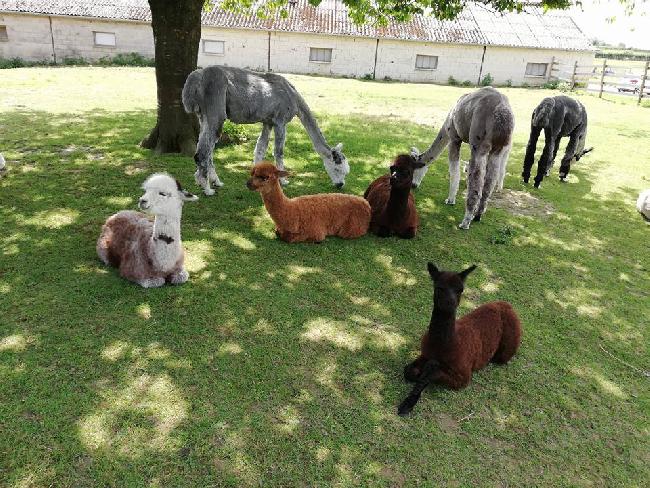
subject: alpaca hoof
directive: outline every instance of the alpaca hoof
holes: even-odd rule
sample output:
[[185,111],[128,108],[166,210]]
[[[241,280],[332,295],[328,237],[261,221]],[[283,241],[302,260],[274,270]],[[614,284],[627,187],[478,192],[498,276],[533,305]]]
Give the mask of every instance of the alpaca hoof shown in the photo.
[[204,187],[203,191],[206,196],[211,196],[215,194],[215,190],[209,187],[205,188]]
[[481,215],[478,214],[474,216],[473,219],[474,222],[480,222],[481,220]]
[[470,220],[463,220],[458,226],[458,228],[464,230],[468,230],[470,227]]
[[522,176],[522,179],[524,184],[528,184],[529,182],[529,178],[531,177]]
[[188,281],[189,277],[189,273],[185,270],[183,270],[178,273],[174,275],[171,276],[170,282],[175,285],[179,285],[184,283]]
[[566,179],[567,175],[563,173],[560,173],[559,175],[559,179],[560,181],[565,183],[566,181]]
[[450,205],[455,205],[455,199],[452,199],[448,198],[446,199],[445,200],[445,204]]
[[539,189],[541,188],[541,181],[536,181],[534,184],[534,188]]
[[419,396],[408,396],[399,406],[397,411],[398,415],[403,417],[409,415],[419,400]]

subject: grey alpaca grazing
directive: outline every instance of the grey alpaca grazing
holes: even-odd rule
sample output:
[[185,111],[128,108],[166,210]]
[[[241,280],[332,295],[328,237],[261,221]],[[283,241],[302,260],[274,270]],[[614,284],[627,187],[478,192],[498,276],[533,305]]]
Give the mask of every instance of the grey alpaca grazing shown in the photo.
[[534,183],[535,188],[539,188],[545,175],[548,176],[553,165],[562,137],[569,136],[569,142],[566,148],[565,154],[561,162],[559,176],[561,181],[564,181],[570,170],[570,163],[575,158],[577,162],[582,156],[594,148],[584,150],[587,128],[587,113],[583,104],[572,98],[563,95],[559,96],[544,98],[534,110],[532,115],[530,136],[526,150],[522,175],[524,182],[528,183],[534,161],[536,146],[540,133],[544,129],[545,139],[545,145],[539,161]]
[[514,125],[514,116],[506,96],[491,87],[485,87],[462,96],[451,110],[431,146],[422,154],[414,147],[411,151],[413,156],[426,165],[421,169],[416,170],[413,179],[413,187],[419,186],[428,169],[429,164],[437,158],[447,145],[449,146],[449,172],[450,176],[449,195],[445,202],[451,205],[455,204],[460,178],[460,149],[462,141],[471,145],[471,152],[468,171],[466,210],[463,220],[458,226],[462,229],[468,229],[472,220],[479,221],[484,213],[489,199],[495,187],[502,190],[508,156],[511,148]]
[[194,158],[198,168],[194,177],[207,196],[214,193],[210,186],[211,181],[218,187],[223,185],[216,173],[213,161],[213,149],[221,134],[224,121],[228,119],[235,123],[246,124],[262,122],[263,127],[255,148],[254,163],[263,161],[269,142],[270,130],[274,129],[275,141],[274,153],[277,169],[284,170],[283,156],[287,124],[297,115],[305,128],[317,153],[321,156],[326,170],[333,184],[339,189],[344,185],[346,176],[350,171],[348,162],[341,150],[342,144],[330,147],[320,130],[307,104],[291,83],[281,76],[270,73],[262,74],[238,68],[218,66],[212,66],[193,71],[187,78],[182,93],[182,102],[187,113],[197,113],[201,129]]

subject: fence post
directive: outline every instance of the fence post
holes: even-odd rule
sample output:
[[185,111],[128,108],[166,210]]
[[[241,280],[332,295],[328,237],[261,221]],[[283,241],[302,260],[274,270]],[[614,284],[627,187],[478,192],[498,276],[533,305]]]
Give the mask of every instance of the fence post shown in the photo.
[[644,73],[641,84],[638,98],[637,105],[640,105],[644,94],[645,85],[648,78],[648,72],[650,65],[650,61],[646,61],[645,66]]
[[555,62],[555,56],[552,56],[551,62],[548,70],[546,82],[548,83],[550,82],[553,69]]
[[602,98],[604,83],[605,72],[607,67],[607,61],[606,57],[603,61],[602,71],[601,75],[600,86],[599,94],[599,98]]
[[574,66],[571,79],[571,90],[573,91],[575,87],[576,81],[576,76],[578,64],[578,63],[577,59],[574,64]]

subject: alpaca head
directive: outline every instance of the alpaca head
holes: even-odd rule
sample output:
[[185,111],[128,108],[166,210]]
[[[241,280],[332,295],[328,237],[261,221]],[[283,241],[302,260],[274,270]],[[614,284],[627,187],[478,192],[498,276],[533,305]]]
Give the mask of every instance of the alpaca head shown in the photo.
[[253,167],[251,171],[251,178],[246,182],[247,186],[250,190],[263,192],[274,187],[280,178],[289,176],[288,171],[278,170],[275,165],[269,162],[261,162]]
[[454,310],[459,306],[462,294],[464,290],[464,283],[467,276],[476,269],[476,265],[471,266],[465,270],[459,273],[444,271],[439,270],[433,263],[429,262],[428,269],[430,276],[434,284],[434,308],[442,310]]
[[325,168],[334,186],[339,189],[343,187],[345,183],[345,177],[349,174],[350,170],[349,164],[345,156],[342,151],[342,142],[330,149],[330,156],[323,156],[323,160]]
[[425,167],[424,163],[418,162],[412,155],[400,154],[395,159],[393,163],[390,167],[390,181],[391,187],[402,189],[410,189],[412,185],[414,170]]
[[140,209],[148,213],[155,215],[180,216],[182,206],[185,201],[197,201],[198,197],[184,190],[178,180],[165,173],[155,173],[145,180],[142,186],[145,192],[139,200],[138,205]]

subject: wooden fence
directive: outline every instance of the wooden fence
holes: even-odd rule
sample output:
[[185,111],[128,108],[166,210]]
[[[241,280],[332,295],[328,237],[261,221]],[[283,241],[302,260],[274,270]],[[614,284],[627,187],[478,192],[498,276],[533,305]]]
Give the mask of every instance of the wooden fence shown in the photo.
[[598,85],[599,97],[601,99],[605,86],[613,86],[621,93],[626,92],[638,95],[637,104],[645,97],[650,99],[650,61],[640,62],[627,62],[605,59],[595,65],[579,65],[577,61],[571,65],[559,63],[553,58],[548,75],[548,81],[555,80],[568,83],[572,91],[576,86]]

